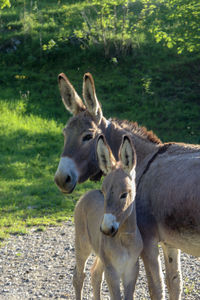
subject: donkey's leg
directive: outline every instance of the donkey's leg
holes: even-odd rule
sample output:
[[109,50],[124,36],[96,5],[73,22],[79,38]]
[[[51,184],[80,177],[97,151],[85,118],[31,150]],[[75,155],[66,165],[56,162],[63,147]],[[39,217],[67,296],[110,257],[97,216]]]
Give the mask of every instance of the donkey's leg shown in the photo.
[[161,244],[163,249],[165,261],[166,271],[166,279],[170,297],[170,300],[181,300],[182,286],[182,276],[181,272],[180,255],[180,250],[173,248],[166,244],[163,243]]
[[160,258],[159,254],[158,243],[157,241],[148,241],[143,240],[144,244],[144,248],[142,253],[141,256],[143,260],[146,272],[148,283],[149,288],[150,296],[152,300],[164,300],[165,298],[165,289],[163,275],[162,271]]
[[131,265],[127,267],[126,271],[123,275],[122,278],[124,290],[124,300],[133,300],[133,296],[135,288],[135,286],[139,271],[139,261],[135,261],[137,262],[133,265],[134,264],[129,264]]
[[103,265],[100,259],[101,258],[96,257],[96,258],[93,265],[91,269],[91,283],[92,283],[94,299],[96,300],[100,300],[101,298],[101,286],[103,270]]
[[73,285],[75,289],[76,299],[77,300],[81,300],[82,296],[82,289],[83,283],[85,276],[84,269],[86,261],[91,252],[91,248],[89,244],[83,236],[79,238],[78,239],[76,235],[75,240],[75,251],[76,261],[76,265],[74,269],[73,280]]
[[117,272],[111,265],[106,265],[105,263],[105,270],[104,268],[105,278],[109,289],[110,295],[110,299],[113,300],[121,300],[120,289],[120,278]]

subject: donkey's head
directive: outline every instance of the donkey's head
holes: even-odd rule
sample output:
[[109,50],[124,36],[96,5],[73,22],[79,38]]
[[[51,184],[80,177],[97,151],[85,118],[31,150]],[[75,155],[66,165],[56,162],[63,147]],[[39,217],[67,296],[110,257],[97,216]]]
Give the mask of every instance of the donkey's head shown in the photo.
[[59,86],[62,100],[67,110],[73,114],[73,117],[68,122],[63,131],[64,137],[64,149],[55,176],[55,181],[60,190],[65,193],[71,193],[78,182],[82,182],[88,179],[97,179],[101,174],[98,164],[95,151],[96,149],[96,143],[97,137],[106,127],[107,121],[102,115],[102,111],[96,96],[94,82],[91,74],[87,73],[84,75],[83,82],[83,92],[84,104],[69,81],[63,73],[58,76]]
[[130,215],[132,211],[136,192],[135,179],[136,155],[135,150],[130,139],[127,135],[124,136],[122,142],[119,152],[119,162],[116,161],[108,145],[107,144],[103,135],[100,135],[97,142],[97,154],[98,158],[99,166],[104,174],[107,174],[103,182],[102,187],[102,192],[104,195],[104,214],[102,222],[100,229],[103,233],[107,235],[114,236],[117,232],[120,226],[122,226],[127,219]]

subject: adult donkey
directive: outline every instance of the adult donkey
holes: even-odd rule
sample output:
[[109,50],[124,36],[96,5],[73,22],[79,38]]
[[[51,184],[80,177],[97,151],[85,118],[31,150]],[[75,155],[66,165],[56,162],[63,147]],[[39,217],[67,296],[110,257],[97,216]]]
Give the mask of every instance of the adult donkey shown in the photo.
[[151,299],[165,299],[163,277],[159,255],[158,245],[160,241],[164,252],[168,288],[171,300],[181,300],[182,282],[180,264],[180,249],[195,256],[200,256],[200,146],[176,143],[170,143],[164,144],[152,133],[134,123],[114,120],[108,121],[103,115],[101,107],[97,99],[92,74],[86,73],[83,80],[83,92],[84,104],[63,72],[58,78],[62,100],[67,110],[73,114],[63,131],[65,143],[64,148],[55,177],[55,181],[62,193],[71,193],[77,184],[89,179],[99,179],[102,174],[99,168],[95,152],[95,146],[98,134],[103,133],[116,159],[117,159],[121,141],[124,134],[129,134],[136,149],[137,161],[136,175],[137,192],[136,197],[137,223],[143,239],[144,249],[141,255],[145,266]]

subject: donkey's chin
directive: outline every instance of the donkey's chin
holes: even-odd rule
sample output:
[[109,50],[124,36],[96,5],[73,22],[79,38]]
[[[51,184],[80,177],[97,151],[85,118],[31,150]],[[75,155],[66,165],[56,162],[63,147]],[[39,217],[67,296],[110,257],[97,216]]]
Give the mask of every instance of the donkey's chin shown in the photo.
[[117,234],[118,230],[119,229],[113,230],[115,231],[111,230],[107,231],[102,230],[101,225],[100,227],[100,231],[105,235],[111,237],[113,237]]
[[[78,183],[82,183],[89,179],[89,180],[93,181],[97,182],[95,181],[100,181],[101,178],[103,174],[101,170],[99,169],[97,169],[93,166],[88,166],[88,170],[87,168],[83,170],[82,168],[82,173],[79,169]],[[93,175],[90,175],[91,174]]]
[[78,182],[79,184],[85,182],[87,180],[88,180],[89,177],[86,175],[80,175],[78,178],[77,184]]
[[94,182],[100,181],[101,177],[102,177],[103,173],[102,171],[99,171],[93,175],[89,178],[91,181],[96,181]]
[[76,186],[76,182],[72,187],[67,190],[60,189],[60,191],[64,194],[71,194],[74,190]]

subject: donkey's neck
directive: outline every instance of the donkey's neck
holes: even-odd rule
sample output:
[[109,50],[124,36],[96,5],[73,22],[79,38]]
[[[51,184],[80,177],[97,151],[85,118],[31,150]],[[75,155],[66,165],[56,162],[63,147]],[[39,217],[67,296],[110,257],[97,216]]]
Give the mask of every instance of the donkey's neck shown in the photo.
[[118,232],[118,236],[119,236],[122,243],[128,243],[133,240],[131,239],[136,237],[135,236],[138,234],[137,220],[136,217],[136,210],[135,205],[134,203],[132,212],[130,215],[125,221],[121,227]]
[[137,158],[137,166],[140,167],[140,166],[144,161],[147,157],[151,157],[157,150],[160,145],[162,145],[162,143],[153,142],[147,137],[140,135],[140,130],[136,133],[132,130],[130,125],[130,129],[129,130],[127,125],[126,129],[120,126],[121,125],[116,122],[118,121],[108,121],[104,119],[102,123],[102,130],[111,149],[117,161],[118,159],[118,155],[123,135],[128,133],[130,136],[136,150]]

